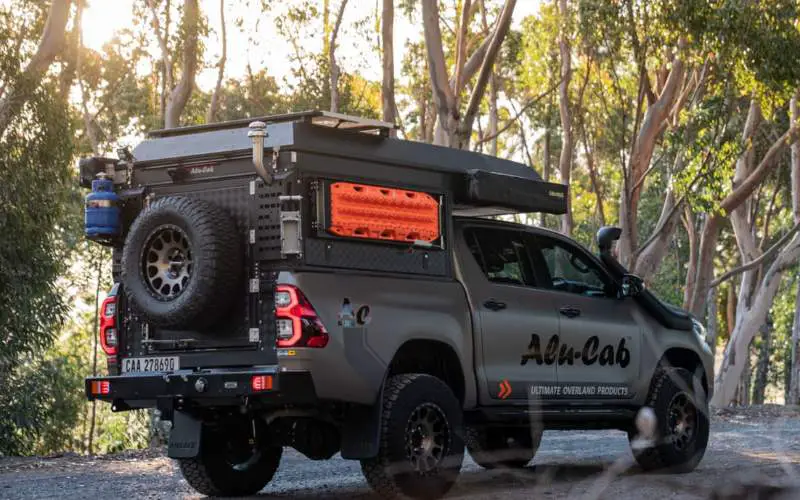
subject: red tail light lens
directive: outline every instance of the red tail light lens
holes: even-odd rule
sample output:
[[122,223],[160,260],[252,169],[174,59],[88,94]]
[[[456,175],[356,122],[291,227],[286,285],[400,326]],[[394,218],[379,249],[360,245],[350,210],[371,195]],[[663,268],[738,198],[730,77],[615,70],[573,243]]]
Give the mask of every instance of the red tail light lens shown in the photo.
[[100,324],[99,339],[102,349],[107,355],[112,356],[117,354],[118,338],[116,326],[116,296],[109,296],[103,302],[100,311]]
[[110,382],[107,380],[102,380],[98,381],[91,381],[91,393],[94,395],[107,395],[111,393],[110,386]]
[[272,390],[273,386],[273,380],[272,376],[268,375],[254,375],[251,379],[251,384],[252,390],[256,392],[267,391]]
[[275,294],[276,315],[277,347],[298,347],[323,348],[327,345],[329,338],[328,333],[311,304],[297,287],[290,285],[278,285]]

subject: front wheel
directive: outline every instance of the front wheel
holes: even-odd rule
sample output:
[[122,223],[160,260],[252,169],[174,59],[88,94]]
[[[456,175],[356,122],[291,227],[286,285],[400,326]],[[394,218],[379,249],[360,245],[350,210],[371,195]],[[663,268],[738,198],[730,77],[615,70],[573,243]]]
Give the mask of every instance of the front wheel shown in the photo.
[[436,377],[423,374],[404,374],[392,377],[387,382],[384,392],[379,453],[375,458],[361,460],[362,471],[370,486],[383,498],[435,499],[445,495],[456,482],[463,460],[464,452],[461,405],[447,385]]
[[279,465],[283,448],[274,446],[256,446],[249,432],[241,432],[250,425],[244,425],[227,430],[204,427],[199,454],[196,458],[178,459],[181,472],[188,484],[199,493],[208,496],[242,496],[253,495],[265,487],[271,480]]
[[654,442],[641,446],[641,440],[634,431],[629,433],[633,453],[640,466],[645,470],[660,470],[679,473],[690,472],[699,464],[705,452],[709,437],[708,401],[699,379],[686,369],[680,368],[658,369],[655,374],[648,399],[648,404],[652,409],[656,419]]

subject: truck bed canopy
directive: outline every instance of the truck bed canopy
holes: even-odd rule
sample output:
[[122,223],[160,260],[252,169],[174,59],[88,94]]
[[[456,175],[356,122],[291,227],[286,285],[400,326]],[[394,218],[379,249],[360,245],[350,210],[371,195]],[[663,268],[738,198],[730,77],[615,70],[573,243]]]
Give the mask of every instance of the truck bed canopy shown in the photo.
[[393,125],[385,122],[320,111],[303,112],[156,131],[152,132],[132,152],[136,165],[184,163],[200,160],[234,158],[250,155],[252,148],[248,125],[254,121],[266,122],[265,150],[298,151],[413,169],[418,169],[448,174],[448,190],[452,192],[455,212],[474,215],[485,215],[516,212],[541,212],[561,214],[566,212],[567,186],[544,182],[535,170],[523,164],[478,153],[388,137]]

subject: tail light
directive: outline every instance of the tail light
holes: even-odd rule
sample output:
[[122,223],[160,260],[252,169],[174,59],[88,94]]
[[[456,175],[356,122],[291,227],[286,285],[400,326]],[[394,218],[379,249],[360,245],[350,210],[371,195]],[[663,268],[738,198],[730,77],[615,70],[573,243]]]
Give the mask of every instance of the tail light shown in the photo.
[[107,380],[100,380],[96,381],[91,381],[91,391],[92,395],[107,395],[111,393],[110,382]]
[[103,350],[107,355],[112,356],[117,354],[118,338],[116,324],[116,296],[112,295],[106,298],[103,302],[100,311],[100,327],[99,336],[100,344]]
[[272,376],[268,375],[255,375],[251,377],[251,387],[254,392],[259,392],[272,390],[273,386],[273,380]]
[[329,339],[328,333],[311,304],[297,287],[289,285],[278,285],[275,294],[277,341],[278,348],[289,347],[325,348]]

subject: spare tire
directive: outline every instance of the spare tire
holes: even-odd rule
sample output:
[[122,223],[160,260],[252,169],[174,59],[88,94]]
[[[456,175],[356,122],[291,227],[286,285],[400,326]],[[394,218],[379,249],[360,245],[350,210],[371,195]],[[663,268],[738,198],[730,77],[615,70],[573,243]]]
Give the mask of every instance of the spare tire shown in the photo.
[[243,265],[242,239],[232,218],[220,207],[202,200],[171,196],[158,199],[140,213],[129,230],[123,250],[122,263],[122,276],[127,297],[134,306],[134,310],[155,326],[181,328],[209,327],[229,311],[232,301],[242,293],[241,284]]

